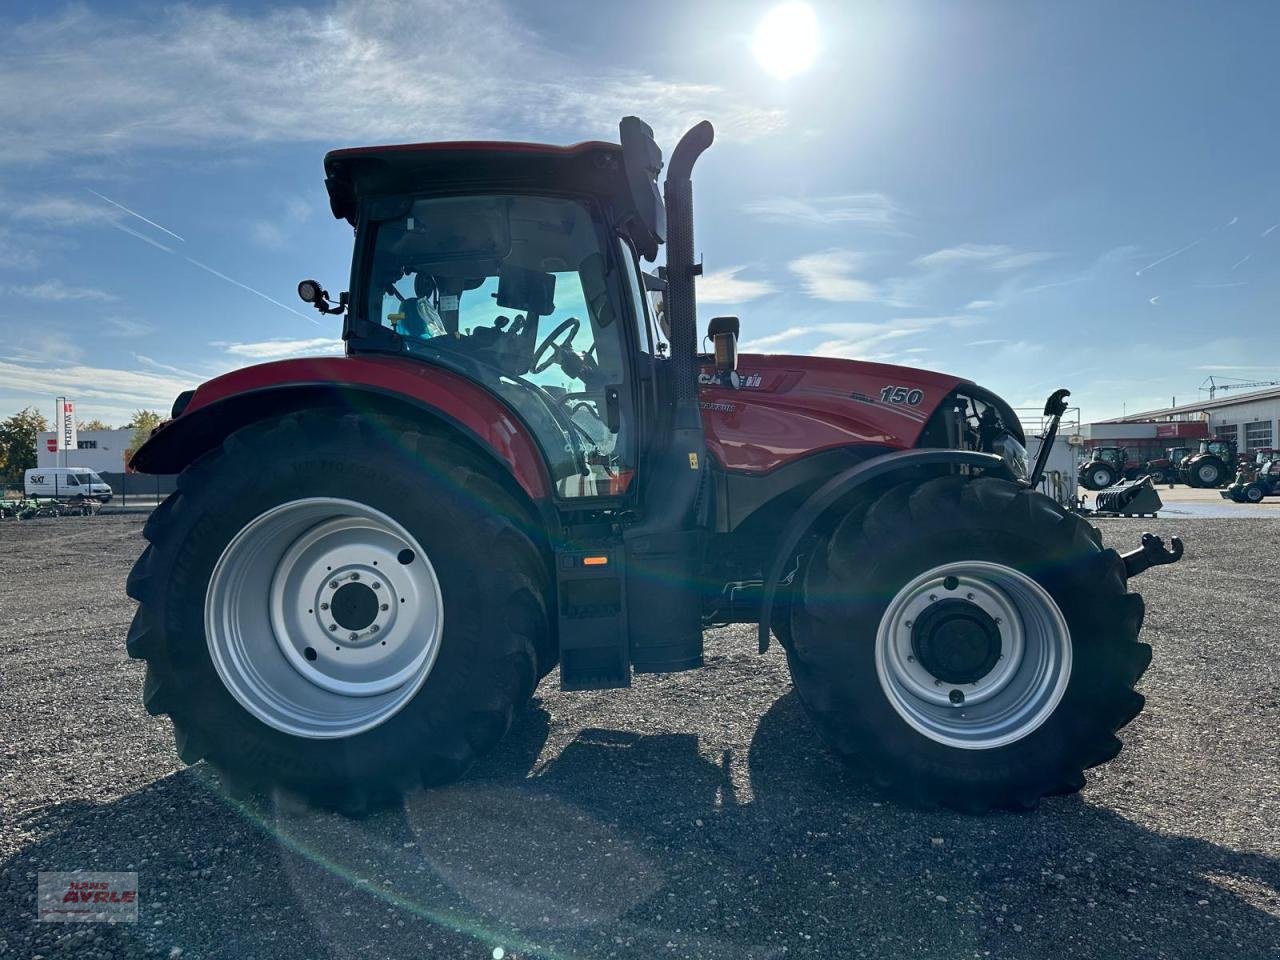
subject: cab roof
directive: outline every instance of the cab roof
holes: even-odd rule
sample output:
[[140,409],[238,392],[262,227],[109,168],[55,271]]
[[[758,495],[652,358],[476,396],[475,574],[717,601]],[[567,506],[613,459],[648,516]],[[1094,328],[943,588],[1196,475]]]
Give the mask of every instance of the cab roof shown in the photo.
[[627,184],[620,145],[602,141],[587,141],[567,146],[505,141],[444,141],[337,149],[328,153],[324,160],[327,187],[334,216],[355,223],[359,203],[363,198],[411,193],[452,193],[486,189],[544,190],[591,194],[607,198],[626,194]]

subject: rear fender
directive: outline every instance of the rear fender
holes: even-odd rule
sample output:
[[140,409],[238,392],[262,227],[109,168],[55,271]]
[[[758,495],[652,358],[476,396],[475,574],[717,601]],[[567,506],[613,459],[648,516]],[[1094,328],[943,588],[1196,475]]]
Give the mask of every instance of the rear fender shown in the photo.
[[896,473],[904,477],[921,467],[944,467],[965,466],[981,470],[983,474],[1013,481],[1014,477],[1005,461],[997,455],[973,451],[950,449],[911,449],[877,456],[855,465],[835,475],[808,498],[790,519],[779,535],[772,563],[765,580],[759,623],[758,648],[761,653],[768,650],[773,606],[785,570],[801,541],[823,514],[843,500],[874,481],[891,481]]
[[257,421],[323,407],[367,417],[392,416],[422,423],[424,427],[455,436],[493,463],[497,477],[534,507],[545,522],[551,513],[550,487],[539,449],[514,416],[487,420],[485,409],[466,405],[466,396],[455,397],[455,404],[434,404],[425,399],[364,384],[325,382],[293,382],[250,389],[211,400],[192,410],[199,393],[180,416],[163,424],[130,459],[131,469],[147,474],[175,474],[221,444],[232,432]]

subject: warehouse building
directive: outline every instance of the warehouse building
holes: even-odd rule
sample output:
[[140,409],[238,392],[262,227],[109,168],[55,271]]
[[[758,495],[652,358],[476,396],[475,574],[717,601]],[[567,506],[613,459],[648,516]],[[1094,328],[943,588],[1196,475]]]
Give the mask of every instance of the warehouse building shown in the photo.
[[1215,399],[1143,412],[1102,422],[1111,425],[1146,423],[1204,423],[1210,436],[1236,442],[1238,451],[1245,452],[1276,447],[1280,438],[1280,386],[1232,397]]
[[79,431],[77,435],[77,450],[72,454],[69,450],[64,458],[57,450],[55,433],[51,431],[38,433],[36,442],[37,468],[47,468],[65,465],[69,467],[85,467],[101,474],[119,474],[125,472],[125,459],[131,451],[134,433],[132,428],[111,430]]

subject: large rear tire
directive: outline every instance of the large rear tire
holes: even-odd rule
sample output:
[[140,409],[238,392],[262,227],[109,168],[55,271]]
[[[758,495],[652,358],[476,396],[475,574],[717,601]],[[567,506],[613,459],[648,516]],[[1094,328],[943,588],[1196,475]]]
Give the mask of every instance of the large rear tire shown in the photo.
[[176,492],[153,513],[143,532],[149,544],[128,578],[128,593],[140,603],[128,637],[128,653],[148,664],[143,698],[148,712],[171,716],[179,753],[187,764],[206,758],[238,788],[282,787],[324,805],[355,812],[392,799],[408,787],[454,780],[500,739],[554,660],[546,603],[549,573],[526,530],[527,516],[475,455],[455,441],[418,432],[412,424],[319,411],[242,428],[180,475]]
[[1084,785],[1083,771],[1114,757],[1121,747],[1115,733],[1141,711],[1145,699],[1132,689],[1150,662],[1151,648],[1137,640],[1144,610],[1140,596],[1127,592],[1124,565],[1115,551],[1101,548],[1095,529],[1040,494],[1001,480],[950,477],[893,488],[867,507],[847,514],[806,562],[792,606],[789,664],[798,692],[821,734],[836,752],[882,787],[911,802],[969,810],[1032,808],[1045,795],[1073,792]]

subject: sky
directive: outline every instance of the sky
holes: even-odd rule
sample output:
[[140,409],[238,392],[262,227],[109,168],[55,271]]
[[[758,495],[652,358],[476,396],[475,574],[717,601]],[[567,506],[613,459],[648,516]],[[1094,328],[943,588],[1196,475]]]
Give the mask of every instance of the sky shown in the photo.
[[996,390],[1016,406],[1037,406],[1054,387],[1068,386],[1086,421],[1196,399],[1205,377],[1280,380],[1280,85],[1274,81],[1280,5],[1272,3],[947,1],[812,2],[777,13],[777,2],[519,3],[496,0],[337,1],[295,5],[132,3],[5,5],[0,20],[0,274],[0,416],[67,394],[81,415],[123,424],[138,407],[166,410],[177,393],[238,365],[339,349],[339,319],[321,316],[296,299],[296,281],[313,276],[334,292],[347,288],[352,231],[328,212],[321,157],[336,146],[448,139],[615,140],[618,118],[634,113],[650,122],[668,152],[683,129],[704,117],[716,124],[717,141],[695,169],[700,315],[739,314],[743,349],[877,360],[952,372]]

